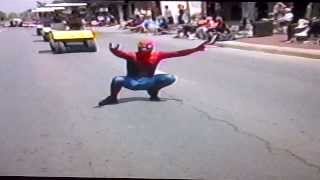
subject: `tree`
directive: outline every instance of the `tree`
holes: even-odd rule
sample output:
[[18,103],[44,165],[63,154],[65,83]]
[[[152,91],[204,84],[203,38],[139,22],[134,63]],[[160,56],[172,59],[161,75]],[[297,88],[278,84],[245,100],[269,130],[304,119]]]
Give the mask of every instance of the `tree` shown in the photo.
[[12,12],[10,13],[9,13],[8,17],[9,19],[18,18],[18,14],[13,12]]
[[30,9],[27,10],[19,14],[19,17],[23,19],[23,20],[30,19],[31,18],[31,14],[32,10]]
[[5,13],[1,11],[0,12],[0,21],[4,21],[7,17],[6,13]]
[[45,3],[38,1],[36,1],[37,5],[37,7],[41,7],[45,6]]
[[61,0],[55,0],[51,3],[65,3],[67,1]]

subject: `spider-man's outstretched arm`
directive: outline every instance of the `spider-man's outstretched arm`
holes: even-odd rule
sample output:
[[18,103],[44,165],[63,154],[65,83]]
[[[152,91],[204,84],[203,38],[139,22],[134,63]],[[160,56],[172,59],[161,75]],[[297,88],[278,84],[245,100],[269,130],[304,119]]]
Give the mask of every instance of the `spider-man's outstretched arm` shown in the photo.
[[109,49],[115,56],[125,59],[125,60],[134,61],[135,57],[133,53],[127,52],[126,52],[119,50],[120,46],[118,43],[114,48],[112,44],[113,43],[109,43]]
[[209,41],[206,41],[202,43],[198,46],[194,48],[177,51],[171,52],[159,52],[158,55],[159,60],[166,59],[166,58],[170,58],[186,56],[193,53],[200,51],[204,51],[205,49],[205,44],[209,43],[207,42]]

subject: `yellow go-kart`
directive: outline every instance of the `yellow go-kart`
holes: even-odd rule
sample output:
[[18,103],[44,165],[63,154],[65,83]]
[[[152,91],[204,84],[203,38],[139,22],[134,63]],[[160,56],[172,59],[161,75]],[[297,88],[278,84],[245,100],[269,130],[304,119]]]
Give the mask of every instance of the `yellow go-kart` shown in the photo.
[[[84,30],[80,28],[81,30],[71,30],[74,29],[75,28],[66,27],[57,24],[51,24],[51,31],[49,32],[47,37],[43,37],[49,40],[50,47],[53,53],[58,54],[69,52],[73,51],[73,47],[76,45],[81,47],[80,51],[91,52],[96,52],[97,48],[95,40],[95,35],[93,31],[89,30]],[[57,7],[55,8],[61,7],[65,8],[65,9],[64,13],[66,17],[70,15],[70,11],[72,13],[73,9],[79,12],[84,12],[86,8],[87,4],[88,3],[53,3],[51,4],[46,4],[45,7]],[[58,28],[56,27],[59,26]]]
[[74,30],[62,31],[55,30],[51,31],[49,36],[50,40],[49,41],[52,52],[56,54],[60,54],[65,53],[70,51],[72,46],[75,45],[82,46],[82,51],[89,52],[96,52],[97,48],[95,40],[95,33],[90,30]]

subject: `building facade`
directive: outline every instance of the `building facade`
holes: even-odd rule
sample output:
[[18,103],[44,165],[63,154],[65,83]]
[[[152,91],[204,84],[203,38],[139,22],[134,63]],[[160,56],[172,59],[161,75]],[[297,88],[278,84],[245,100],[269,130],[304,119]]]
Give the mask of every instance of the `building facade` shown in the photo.
[[[164,11],[164,7],[167,5],[171,11],[175,19],[177,18],[178,14],[178,4],[183,5],[188,10],[191,15],[200,13],[205,16],[214,16],[218,15],[223,17],[227,21],[239,21],[244,17],[242,16],[247,16],[246,12],[252,12],[254,20],[257,20],[263,18],[267,18],[269,13],[272,12],[273,7],[276,2],[234,2],[212,1],[210,0],[202,1],[154,1],[112,0],[59,0],[66,2],[84,2],[88,3],[89,7],[92,11],[97,11],[101,8],[106,8],[120,21],[126,20],[130,17],[134,17],[135,10],[147,9],[152,10],[153,14],[157,15]],[[303,18],[306,14],[311,17],[320,16],[320,3],[314,2],[310,5],[308,1],[293,2],[294,8],[294,13],[297,18]],[[249,3],[254,3],[254,6],[247,4]],[[310,6],[307,12],[308,3]]]

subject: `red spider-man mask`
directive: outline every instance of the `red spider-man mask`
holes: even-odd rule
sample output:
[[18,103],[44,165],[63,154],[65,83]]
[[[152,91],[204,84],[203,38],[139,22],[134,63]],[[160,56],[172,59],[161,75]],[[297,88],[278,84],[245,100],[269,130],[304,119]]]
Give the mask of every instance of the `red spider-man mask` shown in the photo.
[[144,41],[140,41],[138,44],[138,51],[141,52],[151,52],[154,48],[154,43],[152,41],[146,40]]

